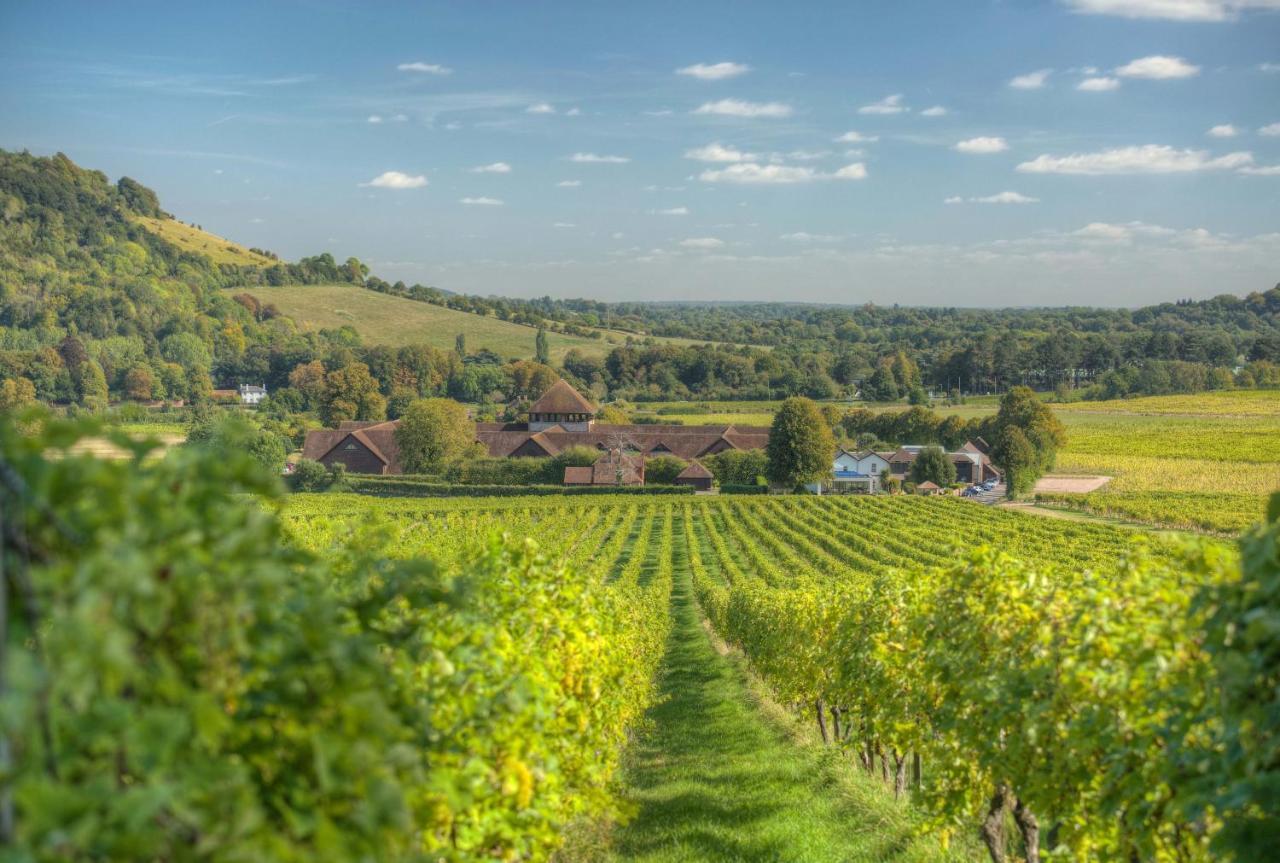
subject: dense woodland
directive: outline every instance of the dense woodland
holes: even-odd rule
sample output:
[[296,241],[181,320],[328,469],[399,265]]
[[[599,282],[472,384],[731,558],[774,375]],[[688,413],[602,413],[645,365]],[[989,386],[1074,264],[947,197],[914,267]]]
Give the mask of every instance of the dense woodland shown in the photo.
[[[434,288],[382,282],[354,257],[340,264],[329,254],[261,267],[213,264],[206,256],[181,250],[138,225],[134,216],[166,216],[154,192],[127,176],[114,185],[100,172],[80,168],[61,154],[49,158],[0,151],[0,407],[37,400],[98,410],[109,401],[200,400],[215,389],[264,382],[281,411],[315,411],[323,421],[394,416],[416,398],[442,395],[495,407],[488,412],[500,417],[552,375],[561,374],[600,400],[832,397],[861,395],[870,400],[923,402],[926,392],[998,393],[1023,384],[1067,399],[1280,385],[1280,290],[1137,309],[983,309],[813,306],[781,304],[610,304],[584,300],[513,300],[459,296]],[[220,289],[269,284],[343,282],[529,325],[582,333],[602,325],[636,334],[602,359],[571,351],[558,370],[532,360],[509,363],[485,351],[441,351],[424,345],[395,348],[364,344],[352,328],[304,333],[268,303]],[[653,343],[652,335],[709,339],[707,344],[684,346]],[[547,360],[530,329],[530,356]]]

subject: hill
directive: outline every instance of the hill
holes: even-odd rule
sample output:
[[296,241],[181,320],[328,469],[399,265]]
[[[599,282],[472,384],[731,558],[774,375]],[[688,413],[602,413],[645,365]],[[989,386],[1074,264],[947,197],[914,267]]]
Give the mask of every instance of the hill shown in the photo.
[[269,267],[278,262],[270,257],[194,226],[186,224],[173,218],[144,216],[132,216],[132,221],[184,251],[205,256],[216,264]]
[[[533,355],[537,328],[478,313],[462,311],[365,289],[350,284],[261,286],[231,289],[230,293],[249,293],[264,303],[271,303],[306,332],[352,326],[365,344],[398,347],[411,344],[425,344],[441,350],[453,349],[457,333],[464,333],[468,350],[487,349],[507,359],[528,358]],[[626,343],[629,334],[600,329],[601,338],[566,334],[548,331],[551,359],[559,364],[569,350],[576,349],[588,357],[602,358],[615,347]],[[660,344],[701,344],[695,340],[659,337],[653,339]]]

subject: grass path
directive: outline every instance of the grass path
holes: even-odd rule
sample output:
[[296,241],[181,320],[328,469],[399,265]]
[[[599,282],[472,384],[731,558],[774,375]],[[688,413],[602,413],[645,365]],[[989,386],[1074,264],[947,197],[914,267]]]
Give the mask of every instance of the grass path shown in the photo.
[[635,817],[612,835],[611,850],[601,856],[608,861],[793,861],[809,863],[946,859],[933,839],[912,834],[909,812],[832,752],[797,739],[799,728],[778,708],[765,702],[738,656],[718,653],[701,623],[684,557],[687,549],[677,542],[672,600],[673,627],[666,655],[659,702],[650,710],[647,730],[636,743],[625,771],[630,800],[638,808]]

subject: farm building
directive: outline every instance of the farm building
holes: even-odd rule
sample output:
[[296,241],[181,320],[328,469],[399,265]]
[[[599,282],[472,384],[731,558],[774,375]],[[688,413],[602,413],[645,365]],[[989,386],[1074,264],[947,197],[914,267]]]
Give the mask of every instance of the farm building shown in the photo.
[[[559,381],[530,407],[528,423],[476,423],[476,437],[491,457],[553,457],[572,446],[587,446],[606,452],[619,449],[627,454],[647,456],[672,455],[688,461],[728,450],[762,450],[768,443],[769,428],[732,425],[688,426],[683,425],[605,424],[595,422],[596,408],[565,381]],[[399,421],[343,423],[337,428],[308,431],[303,451],[304,457],[326,464],[341,463],[354,473],[403,474],[394,434]]]
[[698,491],[710,491],[713,484],[713,474],[697,460],[690,462],[688,466],[674,478],[674,484],[691,486]]
[[584,485],[603,486],[631,486],[644,484],[644,457],[634,455],[627,455],[615,450],[604,454],[591,466],[566,466],[564,474],[564,484],[574,486]]
[[[956,482],[976,483],[999,477],[1000,473],[991,461],[985,441],[980,439],[968,441],[957,451],[946,453],[956,468]],[[929,447],[921,445],[901,446],[886,457],[892,476],[901,479],[908,475],[911,465],[922,451]]]

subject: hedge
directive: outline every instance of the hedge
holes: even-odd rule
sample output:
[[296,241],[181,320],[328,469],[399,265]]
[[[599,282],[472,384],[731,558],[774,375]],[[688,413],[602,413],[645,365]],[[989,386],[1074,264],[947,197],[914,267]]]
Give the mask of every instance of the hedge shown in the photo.
[[350,490],[357,493],[374,496],[443,497],[551,496],[560,495],[622,494],[639,495],[677,495],[694,494],[694,488],[685,486],[563,486],[541,485],[465,485],[407,480],[398,477],[389,479],[360,477],[347,480]]
[[767,486],[763,485],[738,485],[731,484],[719,486],[721,494],[767,494],[769,490]]

